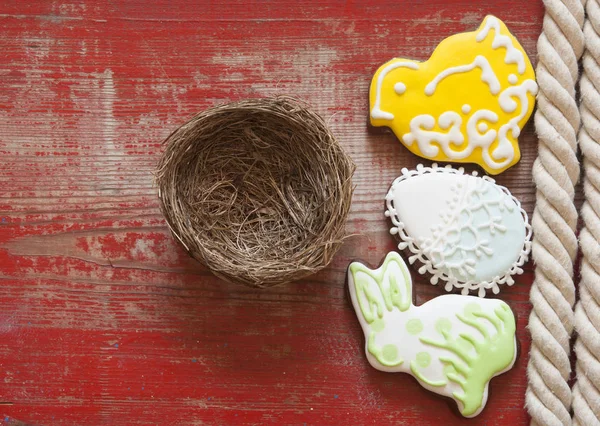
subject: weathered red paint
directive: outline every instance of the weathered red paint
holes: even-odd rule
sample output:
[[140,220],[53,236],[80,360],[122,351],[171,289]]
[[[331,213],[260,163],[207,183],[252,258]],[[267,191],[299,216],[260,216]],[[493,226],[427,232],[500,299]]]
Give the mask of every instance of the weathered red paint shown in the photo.
[[[421,162],[388,134],[370,133],[366,127],[368,85],[374,69],[395,55],[425,59],[440,40],[451,33],[474,29],[486,13],[496,14],[506,22],[533,58],[543,10],[540,1],[322,1],[312,4],[287,0],[265,3],[245,0],[196,3],[178,0],[89,1],[36,1],[0,3],[1,34],[0,104],[0,424],[86,425],[115,424],[339,424],[484,425],[527,424],[524,408],[525,370],[530,339],[524,327],[529,313],[528,292],[532,278],[531,264],[513,287],[501,293],[517,313],[521,354],[515,369],[493,380],[489,405],[477,419],[465,421],[444,400],[425,391],[409,376],[380,373],[368,366],[364,356],[362,336],[344,290],[345,267],[357,257],[376,265],[394,245],[383,216],[383,195],[401,169]],[[260,292],[222,282],[191,260],[170,236],[159,211],[151,176],[165,136],[197,111],[223,101],[282,93],[300,96],[322,113],[357,164],[355,196],[347,230],[353,234],[329,268],[304,281]],[[521,138],[523,161],[498,178],[532,211],[534,198],[530,172],[537,145],[531,124]],[[419,303],[443,292],[414,274]]]

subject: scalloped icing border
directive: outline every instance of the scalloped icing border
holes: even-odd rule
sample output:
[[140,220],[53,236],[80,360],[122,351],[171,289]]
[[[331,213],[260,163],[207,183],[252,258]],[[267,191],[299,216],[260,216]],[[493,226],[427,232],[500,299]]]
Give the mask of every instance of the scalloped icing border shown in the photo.
[[[401,169],[402,175],[394,180],[386,196],[386,207],[385,216],[390,218],[393,225],[390,229],[390,234],[398,236],[402,241],[397,245],[399,250],[409,249],[412,254],[408,259],[411,265],[417,260],[423,265],[417,270],[422,275],[427,272],[431,275],[430,284],[437,285],[440,279],[446,282],[445,289],[448,293],[454,288],[461,289],[461,294],[465,295],[472,291],[478,290],[478,297],[485,297],[487,289],[491,289],[494,294],[498,294],[500,290],[499,285],[505,284],[509,286],[515,284],[512,275],[524,273],[522,267],[528,259],[531,248],[532,227],[529,222],[528,216],[518,199],[516,199],[506,187],[496,184],[495,180],[485,175],[480,177],[496,186],[514,201],[522,216],[525,224],[526,234],[521,252],[518,258],[504,275],[495,277],[490,280],[480,282],[471,280],[466,281],[460,281],[456,278],[434,268],[432,263],[417,245],[414,238],[410,237],[405,230],[405,226],[398,216],[393,204],[392,189],[400,182],[419,176],[431,173],[439,173],[465,175],[463,166],[456,169],[449,165],[440,168],[435,162],[430,168],[419,164],[415,170]],[[475,171],[470,175],[478,177],[478,173]]]

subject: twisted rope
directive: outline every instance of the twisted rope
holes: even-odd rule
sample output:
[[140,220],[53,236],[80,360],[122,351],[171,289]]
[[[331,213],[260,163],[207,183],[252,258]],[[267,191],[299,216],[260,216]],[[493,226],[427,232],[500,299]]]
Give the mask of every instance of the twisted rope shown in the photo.
[[587,0],[586,7],[587,16],[584,24],[585,50],[583,57],[583,72],[580,82],[580,110],[582,126],[579,136],[579,142],[583,156],[585,201],[581,210],[584,226],[580,234],[580,244],[582,252],[581,277],[579,285],[579,300],[575,309],[574,324],[578,335],[575,345],[575,351],[577,356],[576,369],[577,380],[573,388],[573,424],[585,426],[600,425],[600,91],[600,5],[597,0]]
[[579,177],[579,166],[576,154],[580,117],[575,97],[575,85],[578,79],[578,63],[583,51],[583,33],[584,9],[582,0],[544,0],[546,10],[543,21],[543,30],[538,41],[539,60],[536,70],[539,87],[535,125],[539,140],[539,153],[533,167],[533,178],[536,185],[536,206],[532,219],[534,234],[532,254],[536,267],[530,298],[533,307],[529,320],[532,343],[527,373],[529,380],[526,396],[526,405],[534,425],[571,425],[570,409],[572,396],[568,381],[570,374],[570,339],[573,329],[573,306],[575,302],[575,288],[573,280],[573,265],[577,252],[577,240],[576,236],[577,212],[574,203],[574,187]]

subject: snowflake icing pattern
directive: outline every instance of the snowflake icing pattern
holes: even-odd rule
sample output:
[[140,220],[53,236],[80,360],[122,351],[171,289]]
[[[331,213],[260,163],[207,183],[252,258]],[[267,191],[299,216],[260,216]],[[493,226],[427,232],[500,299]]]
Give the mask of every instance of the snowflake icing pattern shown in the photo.
[[[503,233],[507,230],[503,223],[502,214],[505,210],[512,211],[515,207],[501,190],[494,186],[487,185],[484,179],[468,178],[464,184],[460,182],[452,187],[453,196],[448,203],[448,209],[440,213],[441,222],[431,227],[432,237],[419,239],[419,244],[423,252],[431,261],[437,271],[434,275],[441,276],[442,271],[447,271],[448,286],[455,286],[459,278],[466,280],[474,277],[476,272],[475,267],[478,258],[493,255],[493,251],[489,246],[489,241],[484,237],[486,233],[493,237],[498,232]],[[491,191],[495,192],[495,197],[491,198],[488,193]]]

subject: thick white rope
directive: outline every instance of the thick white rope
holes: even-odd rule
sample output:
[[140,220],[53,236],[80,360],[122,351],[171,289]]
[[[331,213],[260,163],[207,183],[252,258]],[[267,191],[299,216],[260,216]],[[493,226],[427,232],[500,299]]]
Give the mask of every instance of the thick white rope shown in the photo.
[[585,50],[583,57],[583,73],[580,80],[580,110],[582,125],[579,135],[579,143],[583,155],[584,187],[585,201],[581,211],[584,226],[579,237],[582,254],[581,275],[579,286],[579,299],[575,311],[575,329],[578,336],[575,345],[576,359],[576,382],[573,388],[573,424],[584,426],[600,426],[600,91],[600,7],[599,0],[586,0],[586,19],[584,24]]
[[532,219],[534,234],[532,256],[536,266],[530,297],[532,310],[529,320],[529,328],[532,338],[528,371],[529,384],[526,393],[526,405],[534,425],[571,425],[571,390],[568,383],[571,371],[570,362],[570,339],[573,329],[573,306],[575,302],[575,288],[573,280],[573,265],[577,252],[577,240],[576,236],[577,212],[574,203],[574,187],[579,177],[579,166],[576,154],[580,117],[575,97],[575,88],[578,78],[578,62],[583,52],[583,37],[584,5],[582,0],[544,0],[545,10],[542,33],[538,41],[538,63],[536,71],[539,88],[537,109],[534,120],[539,140],[539,153],[533,167],[533,178],[536,185],[536,205]]

